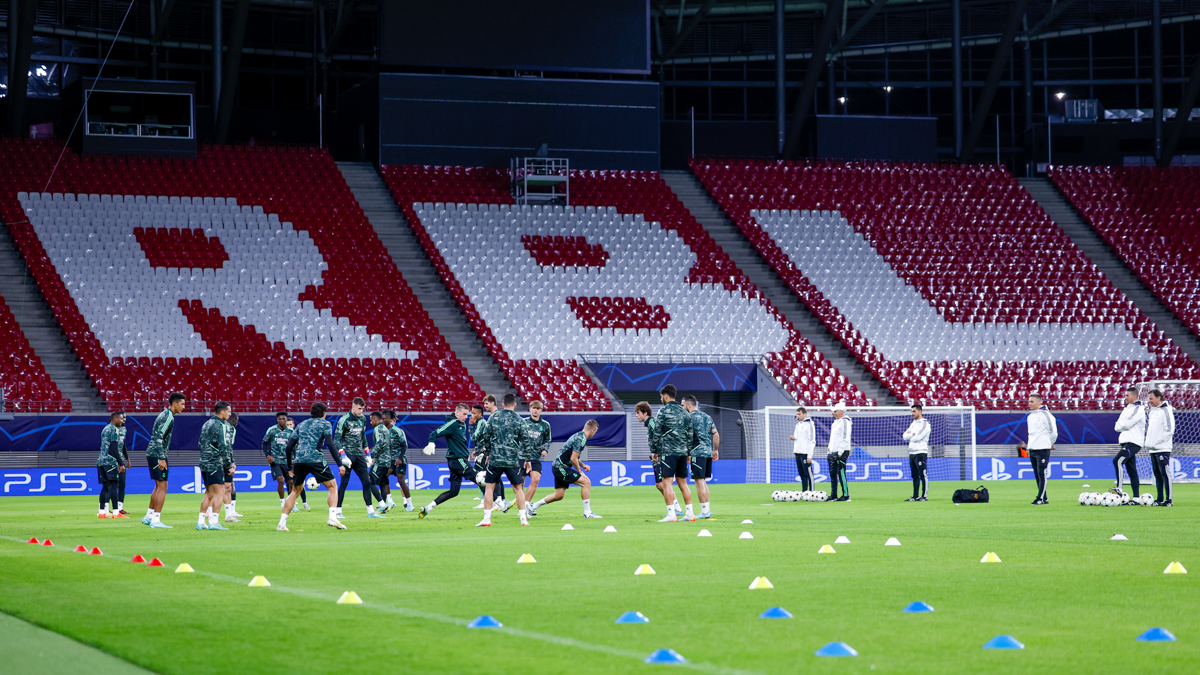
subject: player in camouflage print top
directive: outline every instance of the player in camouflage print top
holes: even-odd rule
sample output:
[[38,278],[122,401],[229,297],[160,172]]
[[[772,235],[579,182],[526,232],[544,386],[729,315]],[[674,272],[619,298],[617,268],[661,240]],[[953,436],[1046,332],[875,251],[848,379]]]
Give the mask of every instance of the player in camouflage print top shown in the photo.
[[[408,443],[406,435],[399,425],[395,411],[389,411],[394,422],[390,427],[391,440],[390,445],[390,474],[396,477],[402,492],[405,511],[413,511],[414,508],[407,480],[408,463],[407,459]],[[389,488],[388,505],[389,510],[395,506],[391,498]]]
[[[483,403],[472,406],[470,419],[467,423],[468,439],[468,447],[473,449],[472,460],[476,474],[486,474],[489,459],[490,449],[487,444],[487,421],[482,417],[485,412],[490,416],[498,410],[494,396],[489,394],[484,399]],[[505,504],[505,491],[502,483],[496,493],[497,505],[503,508]],[[480,482],[476,484],[480,490],[480,503],[473,508],[482,509],[484,505],[485,490],[485,483]]]
[[261,445],[262,450],[271,468],[272,476],[277,481],[277,491],[282,508],[287,493],[291,491],[292,481],[290,468],[288,464],[286,449],[287,443],[294,434],[294,430],[288,427],[290,418],[287,412],[281,411],[276,414],[277,423],[269,428],[264,435]]
[[[664,493],[664,480],[662,476],[662,463],[658,458],[657,442],[655,430],[655,421],[650,403],[646,401],[640,401],[635,406],[635,415],[637,420],[643,423],[647,431],[647,439],[650,450],[650,460],[655,479],[655,486],[660,494]],[[683,515],[683,511],[676,502],[673,509],[678,517]]]
[[360,481],[363,498],[366,505],[368,518],[379,518],[383,514],[377,514],[372,503],[372,479],[371,472],[372,458],[366,439],[367,420],[363,415],[366,403],[361,397],[356,397],[352,402],[350,412],[340,417],[334,431],[334,435],[340,448],[344,451],[351,461],[350,470],[343,474],[339,486],[338,507],[337,518],[343,518],[342,504],[349,485],[351,474],[357,475]]
[[528,513],[531,517],[537,515],[537,509],[546,504],[562,500],[570,484],[578,484],[581,488],[581,496],[585,518],[602,518],[592,511],[590,504],[590,479],[584,474],[590,471],[590,466],[581,462],[581,454],[585,448],[588,440],[592,438],[598,429],[598,422],[593,419],[586,422],[582,431],[573,434],[564,445],[553,463],[552,469],[555,481],[554,493],[550,496],[531,504],[528,508]]
[[[228,529],[219,524],[217,513],[222,501],[227,473],[225,468],[228,439],[226,422],[232,411],[229,403],[218,401],[213,408],[214,416],[208,419],[202,427],[199,440],[199,466],[205,489],[196,530],[224,530]],[[208,522],[205,526],[206,517]]]
[[536,494],[543,468],[542,461],[547,455],[552,439],[552,433],[550,424],[542,415],[544,404],[540,401],[534,401],[529,404],[530,412],[530,417],[526,422],[529,428],[530,436],[529,442],[521,447],[520,459],[525,463],[524,471],[531,481],[525,493],[526,502],[531,502]]
[[296,436],[289,440],[286,449],[293,466],[293,490],[285,502],[277,530],[288,531],[287,524],[288,515],[298,499],[306,477],[310,474],[329,491],[328,499],[329,515],[327,525],[342,530],[347,528],[336,518],[338,490],[334,475],[321,454],[322,447],[328,447],[331,455],[338,464],[339,474],[344,475],[351,465],[351,460],[340,448],[334,435],[331,424],[325,419],[328,409],[324,403],[314,403],[311,409],[310,417],[296,427]]
[[384,422],[384,411],[373,411],[369,416],[367,425],[371,432],[371,437],[374,443],[370,453],[373,459],[370,471],[371,491],[374,500],[378,502],[378,513],[384,513],[388,510],[385,503],[388,495],[389,486],[386,477],[387,473],[390,435]]
[[678,394],[675,385],[667,384],[659,392],[663,404],[655,419],[653,442],[657,445],[657,456],[652,458],[662,463],[661,468],[664,486],[663,493],[668,510],[667,516],[658,522],[676,522],[678,518],[674,509],[675,497],[671,482],[673,478],[683,495],[686,509],[684,519],[694,521],[691,493],[687,485],[688,467],[688,456],[693,438],[692,420],[687,411],[675,400]]
[[518,454],[522,445],[528,442],[531,435],[525,421],[515,412],[516,404],[516,396],[510,392],[503,397],[503,409],[496,412],[489,418],[483,439],[490,450],[485,481],[484,517],[477,527],[490,527],[495,487],[506,475],[513,486],[522,526],[528,526],[525,497],[520,487],[524,485],[523,463],[519,461]]
[[437,506],[459,495],[463,478],[475,481],[475,472],[469,460],[468,442],[465,423],[468,418],[470,407],[460,402],[442,426],[432,432],[423,451],[426,456],[434,454],[435,440],[443,437],[446,441],[446,458],[449,471],[449,488],[441,493],[431,502],[419,511],[418,517],[423,519]]
[[225,462],[225,467],[228,474],[225,485],[225,493],[223,497],[225,522],[240,522],[241,514],[236,511],[236,499],[237,495],[235,483],[236,471],[236,463],[233,450],[240,416],[235,412],[231,412],[229,417],[226,421],[226,430],[227,442]]
[[697,518],[707,519],[712,517],[710,506],[710,496],[707,480],[712,477],[712,461],[719,459],[719,446],[720,438],[711,417],[698,409],[698,401],[694,396],[688,395],[683,398],[683,405],[692,418],[693,434],[693,446],[690,453],[690,466],[692,478],[696,485],[697,498],[700,503],[701,511]]
[[168,456],[173,430],[175,415],[182,413],[188,400],[184,394],[176,392],[170,394],[167,408],[158,415],[151,429],[151,435],[146,453],[150,476],[155,482],[155,487],[151,494],[146,516],[142,519],[142,523],[156,529],[168,529],[172,527],[161,523],[161,514],[168,488]]
[[[100,450],[97,460],[97,474],[101,486],[98,518],[127,518],[120,511],[118,504],[119,490],[119,477],[125,473],[127,468],[125,445],[125,413],[113,411],[110,415],[110,422],[102,429]],[[108,514],[110,501],[112,506],[112,514]]]

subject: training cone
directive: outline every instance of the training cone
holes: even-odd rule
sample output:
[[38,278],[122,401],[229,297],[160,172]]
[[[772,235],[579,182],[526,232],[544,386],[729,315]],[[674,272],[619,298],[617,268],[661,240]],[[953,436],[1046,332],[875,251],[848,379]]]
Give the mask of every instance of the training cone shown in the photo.
[[77,545],[77,546],[74,550],[74,552],[80,552],[87,553],[88,551],[87,547],[86,547],[82,545]]
[[983,563],[1000,563],[1001,561],[999,557],[993,552],[988,552],[983,557],[980,562]]
[[152,558],[147,564],[147,566],[152,567],[163,567],[164,565],[161,560],[157,558]]
[[616,619],[614,623],[619,624],[634,624],[649,623],[649,619],[643,614],[637,611],[629,611],[624,613]]
[[746,519],[742,521],[741,524],[753,524],[753,521],[749,519]]
[[818,552],[822,554],[829,553],[836,553],[835,549],[831,545],[827,544],[822,546]]
[[531,554],[526,553],[521,555],[517,562],[518,563],[536,563],[536,561]]
[[181,563],[175,570],[176,573],[193,573],[194,569],[187,563]]
[[603,531],[605,533],[616,533],[617,531],[615,527],[611,525],[607,525]]
[[902,546],[901,542],[895,537],[891,537],[883,544],[886,546]]
[[998,635],[993,638],[983,645],[982,649],[1024,649],[1024,645],[1011,635]]
[[258,575],[251,580],[248,585],[250,587],[269,587],[271,584],[264,576]]
[[28,541],[27,543],[32,544],[40,544],[40,541],[35,537],[31,537]]
[[826,657],[843,657],[858,656],[857,651],[844,642],[830,642],[815,652],[815,655]]
[[573,526],[569,523],[563,525],[562,530],[565,531],[572,531],[574,530]]
[[644,662],[648,664],[677,664],[686,662],[686,659],[672,649],[658,649],[645,658]]
[[41,545],[46,546],[54,546],[54,544],[50,539],[46,539],[42,541]]
[[137,563],[142,564],[146,562],[143,556],[138,554],[131,558],[130,563]]
[[905,607],[901,612],[908,613],[916,613],[933,612],[935,608],[922,601],[914,601]]
[[848,537],[844,536],[838,536],[834,543],[841,544],[847,544],[851,543]]
[[467,627],[470,628],[499,628],[503,625],[496,619],[489,615],[481,615],[470,622]]
[[1156,627],[1149,629],[1136,637],[1137,641],[1164,641],[1171,642],[1176,641],[1176,637],[1169,631],[1160,627]]
[[703,529],[698,532],[697,536],[700,537],[711,537],[713,536],[710,531],[706,529]]
[[103,555],[101,550],[97,547],[94,547],[89,551],[89,555]]
[[1186,574],[1187,572],[1180,562],[1171,562],[1164,571],[1164,574]]
[[749,532],[748,531],[744,531],[739,535],[739,539],[754,539],[753,535]]
[[345,591],[336,602],[336,604],[363,604],[363,602],[356,592],[352,591]]
[[766,577],[756,577],[752,582],[748,588],[752,590],[765,589],[771,589],[774,587]]
[[637,575],[655,575],[656,573],[654,569],[648,564],[641,564],[636,570],[634,574]]
[[1121,534],[1115,534],[1109,539],[1116,541],[1126,541],[1129,539],[1125,535]]
[[785,609],[781,607],[771,607],[758,616],[763,619],[789,619],[793,618],[793,615]]

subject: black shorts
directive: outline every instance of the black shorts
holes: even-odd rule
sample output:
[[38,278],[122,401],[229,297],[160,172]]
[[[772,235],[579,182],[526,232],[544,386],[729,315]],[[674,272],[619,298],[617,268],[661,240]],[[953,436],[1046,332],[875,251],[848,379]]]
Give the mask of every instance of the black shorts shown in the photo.
[[527,460],[530,466],[528,473],[543,473],[543,465],[540,459],[534,460]]
[[277,460],[271,464],[272,477],[277,480],[277,479],[282,478],[287,479],[288,467],[283,463]]
[[166,482],[168,479],[169,468],[160,470],[158,467],[159,459],[157,458],[147,457],[147,459],[150,476],[155,482]]
[[452,478],[456,476],[474,482],[477,471],[472,463],[465,458],[447,458],[447,465]]
[[690,464],[691,476],[693,480],[711,479],[712,475],[712,457],[690,457]]
[[689,457],[686,455],[672,455],[670,456],[660,456],[662,466],[661,471],[663,479],[678,478],[686,479],[688,475],[689,465]]
[[389,469],[391,474],[396,476],[407,475],[407,460],[401,459],[392,463]]
[[486,471],[485,483],[493,484],[497,484],[501,482],[502,477],[507,476],[510,482],[514,486],[519,486],[523,484],[524,480],[524,476],[521,467],[495,467],[489,466]]
[[563,467],[562,465],[556,464],[553,470],[555,485],[555,489],[567,489],[582,478],[582,474],[572,466]]
[[325,483],[334,481],[335,477],[330,467],[322,463],[296,463],[293,467],[293,476],[294,484],[303,486],[306,476],[311,475],[316,479],[318,483]]
[[212,485],[221,485],[225,484],[228,475],[223,467],[222,469],[214,472],[201,471],[202,479],[205,487]]
[[98,479],[101,483],[118,481],[120,473],[117,466],[108,467],[104,466],[97,466]]
[[651,459],[651,462],[655,479],[655,484],[659,483],[663,480],[662,469],[662,462]]

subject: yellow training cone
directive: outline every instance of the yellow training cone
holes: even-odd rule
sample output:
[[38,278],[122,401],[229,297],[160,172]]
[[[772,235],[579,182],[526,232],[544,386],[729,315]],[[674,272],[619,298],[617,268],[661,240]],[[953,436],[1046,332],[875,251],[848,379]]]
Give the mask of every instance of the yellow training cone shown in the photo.
[[259,575],[254,577],[249,583],[249,587],[268,587],[272,584],[263,576]]
[[363,604],[363,602],[357,594],[353,591],[345,591],[337,601],[337,604]]
[[752,590],[765,589],[771,589],[774,587],[766,577],[756,577],[748,588]]
[[182,563],[176,568],[175,573],[191,573],[195,571],[190,565],[186,563]]
[[1000,563],[1001,561],[999,557],[993,552],[988,552],[983,557],[980,562],[983,563]]
[[536,563],[536,561],[531,554],[526,553],[521,555],[517,562],[520,563]]
[[826,553],[836,553],[835,549],[830,545],[827,544],[822,546],[818,552],[823,554]]
[[634,574],[637,575],[655,575],[656,573],[654,569],[648,564],[641,564],[637,569]]
[[1187,572],[1180,562],[1171,562],[1164,571],[1164,574],[1186,574]]

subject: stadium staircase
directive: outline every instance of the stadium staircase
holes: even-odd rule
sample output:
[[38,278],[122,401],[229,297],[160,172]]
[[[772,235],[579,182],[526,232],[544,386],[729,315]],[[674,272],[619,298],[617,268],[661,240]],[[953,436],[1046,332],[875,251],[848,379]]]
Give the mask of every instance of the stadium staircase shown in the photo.
[[733,223],[723,213],[690,171],[660,171],[662,178],[709,234],[743,272],[798,330],[806,338],[851,382],[855,384],[868,398],[873,398],[881,405],[895,405],[898,401],[796,298],[791,291],[762,259]]
[[454,300],[432,267],[379,174],[372,164],[363,162],[338,162],[337,166],[380,240],[388,251],[397,267],[436,326],[477,384],[487,393],[501,397],[506,393],[515,391],[457,307]]
[[46,372],[64,397],[70,400],[74,412],[105,412],[107,408],[57,323],[8,232],[0,226],[0,293],[6,301],[15,319],[28,340],[32,349],[41,361]]
[[1049,178],[1022,178],[1018,181],[1068,236],[1100,269],[1113,283],[1120,290],[1176,344],[1184,350],[1194,362],[1200,364],[1200,339],[1190,332],[1181,320],[1152,293],[1124,263],[1092,227],[1087,223]]

